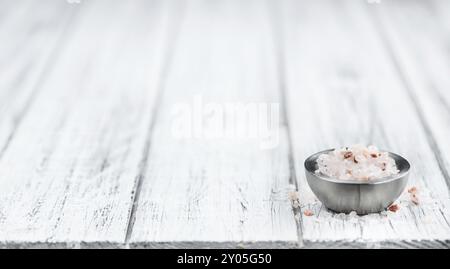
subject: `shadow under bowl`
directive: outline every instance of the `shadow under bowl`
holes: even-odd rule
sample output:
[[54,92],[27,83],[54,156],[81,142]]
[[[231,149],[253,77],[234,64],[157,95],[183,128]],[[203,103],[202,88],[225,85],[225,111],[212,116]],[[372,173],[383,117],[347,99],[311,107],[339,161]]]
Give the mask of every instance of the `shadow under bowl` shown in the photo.
[[341,213],[349,213],[355,211],[359,215],[382,212],[399,197],[406,187],[409,175],[410,165],[408,161],[399,155],[389,152],[389,155],[395,160],[399,173],[395,175],[366,182],[354,180],[342,180],[328,177],[324,175],[314,173],[317,169],[317,158],[322,154],[333,151],[335,149],[329,149],[317,153],[307,158],[304,163],[307,181],[313,192],[322,203],[330,210]]

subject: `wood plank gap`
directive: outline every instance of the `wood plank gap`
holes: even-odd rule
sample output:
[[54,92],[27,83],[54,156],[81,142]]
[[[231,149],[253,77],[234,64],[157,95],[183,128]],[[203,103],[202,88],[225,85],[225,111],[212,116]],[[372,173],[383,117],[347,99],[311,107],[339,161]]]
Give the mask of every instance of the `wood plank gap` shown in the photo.
[[156,120],[158,117],[162,101],[164,88],[165,88],[165,83],[172,64],[175,46],[180,32],[181,24],[183,20],[185,12],[185,3],[181,2],[175,9],[176,13],[169,27],[170,29],[165,42],[168,46],[165,51],[165,55],[163,57],[160,85],[154,101],[152,117],[150,119],[146,144],[145,143],[139,174],[134,192],[133,201],[128,223],[125,244],[126,248],[129,248],[129,243],[131,235],[133,231],[134,224],[136,217],[137,204],[140,196],[142,183],[145,178],[144,174],[147,168],[149,155],[152,142],[151,140]]
[[[295,166],[292,137],[292,132],[289,121],[288,112],[287,92],[286,79],[285,64],[284,41],[284,29],[281,22],[281,13],[279,5],[281,3],[275,3],[269,11],[272,21],[271,25],[274,38],[274,44],[276,59],[276,69],[277,71],[280,95],[280,105],[284,124],[286,128],[287,138],[289,169],[290,172],[289,183],[295,186],[295,191],[298,192],[299,188],[297,178],[297,172]],[[292,207],[294,216],[297,227],[297,232],[299,248],[303,248],[304,245],[303,240],[303,219],[300,206],[299,208]],[[274,2],[266,1],[270,4]],[[268,9],[269,5],[267,5]]]

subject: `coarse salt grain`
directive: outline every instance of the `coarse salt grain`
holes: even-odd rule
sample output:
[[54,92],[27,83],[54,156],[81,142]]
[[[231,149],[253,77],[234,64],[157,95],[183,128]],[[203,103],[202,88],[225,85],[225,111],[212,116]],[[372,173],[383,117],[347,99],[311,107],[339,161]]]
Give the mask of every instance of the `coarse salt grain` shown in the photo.
[[366,147],[362,145],[356,145],[339,149],[320,155],[317,160],[318,169],[316,170],[316,174],[322,174],[334,178],[345,180],[357,180],[366,181],[391,176],[399,173],[399,172],[394,159],[389,156],[389,153],[380,151],[374,146]]
[[313,216],[314,214],[312,211],[307,209],[307,210],[304,211],[304,215],[307,216]]

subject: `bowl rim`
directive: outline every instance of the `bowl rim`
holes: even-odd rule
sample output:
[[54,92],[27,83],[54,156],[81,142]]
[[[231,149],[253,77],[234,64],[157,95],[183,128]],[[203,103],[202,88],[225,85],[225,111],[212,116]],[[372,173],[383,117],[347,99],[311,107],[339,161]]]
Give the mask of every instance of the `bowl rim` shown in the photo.
[[411,166],[407,159],[398,154],[388,151],[383,151],[386,152],[397,161],[397,160],[401,160],[406,166],[397,174],[386,177],[376,179],[369,181],[351,180],[346,180],[335,178],[329,177],[325,175],[321,174],[316,174],[315,171],[311,171],[308,167],[309,163],[313,162],[317,163],[316,161],[319,155],[335,150],[335,148],[323,150],[309,156],[304,162],[304,167],[306,172],[322,180],[334,183],[344,184],[361,185],[374,185],[386,183],[394,181],[400,179],[409,174],[410,168]]

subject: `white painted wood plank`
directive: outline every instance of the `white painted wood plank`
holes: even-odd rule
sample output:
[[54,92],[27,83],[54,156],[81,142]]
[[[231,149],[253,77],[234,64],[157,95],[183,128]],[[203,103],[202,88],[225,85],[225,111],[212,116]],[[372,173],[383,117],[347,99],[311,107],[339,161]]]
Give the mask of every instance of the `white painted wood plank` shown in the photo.
[[[440,25],[436,28],[439,29],[439,35],[442,37],[446,37],[448,38],[448,36],[450,32],[450,19],[448,15],[448,11],[450,8],[450,4],[448,1],[442,0],[434,0],[430,1],[421,3],[428,7],[429,11],[426,12],[432,17],[428,17],[427,20],[432,23],[436,20],[439,24]],[[445,39],[446,40],[443,40],[444,43],[448,43],[448,39]]]
[[[208,139],[203,136],[178,138],[172,135],[171,128],[175,118],[172,109],[178,103],[194,106],[194,98],[202,98],[205,105],[212,102],[222,105],[226,103],[280,103],[279,84],[277,76],[274,40],[271,29],[268,5],[258,1],[193,1],[188,3],[173,61],[166,80],[164,94],[153,134],[148,164],[139,197],[130,244],[135,247],[291,247],[297,244],[296,226],[287,196],[290,177],[286,129],[280,122],[278,146],[272,149],[261,149],[258,139]],[[223,130],[232,132],[233,124],[225,125]],[[226,114],[225,119],[229,120],[232,114]]]
[[161,1],[143,1],[83,1],[76,7],[82,9],[80,17],[70,35],[65,37],[65,45],[40,87],[40,92],[35,98],[0,162],[0,241],[2,245],[23,247],[38,246],[123,246],[125,239],[137,181],[149,135],[149,128],[153,114],[153,105],[158,90],[168,31],[168,4]]
[[391,50],[395,61],[402,73],[403,78],[407,84],[411,96],[414,100],[417,108],[420,112],[424,124],[428,130],[429,139],[437,156],[441,169],[444,173],[447,183],[450,184],[450,88],[450,59],[449,54],[450,38],[450,20],[444,14],[440,14],[440,10],[449,10],[450,6],[449,1],[435,1],[434,6],[432,0],[428,3],[421,1],[415,1],[405,2],[393,1],[381,6],[376,14],[377,20]]
[[[279,14],[282,30],[289,120],[302,210],[311,209],[315,215],[310,217],[299,215],[303,241],[307,247],[448,247],[450,242],[450,229],[448,221],[448,189],[434,153],[413,104],[382,40],[377,33],[376,26],[370,19],[367,10],[377,6],[342,0],[339,5],[329,1],[284,1]],[[417,186],[423,196],[419,206],[412,205],[406,194],[399,199],[400,209],[397,213],[389,213],[385,216],[377,214],[354,218],[340,214],[331,213],[318,202],[307,185],[304,175],[303,161],[307,156],[320,150],[355,143],[372,143],[405,156],[412,164],[412,168],[409,186]]]
[[36,92],[42,78],[58,52],[57,46],[73,15],[74,10],[64,2],[44,1],[39,2],[22,0],[14,3],[1,2],[0,29],[0,143],[0,157],[7,146],[9,142],[25,113],[29,103]]

